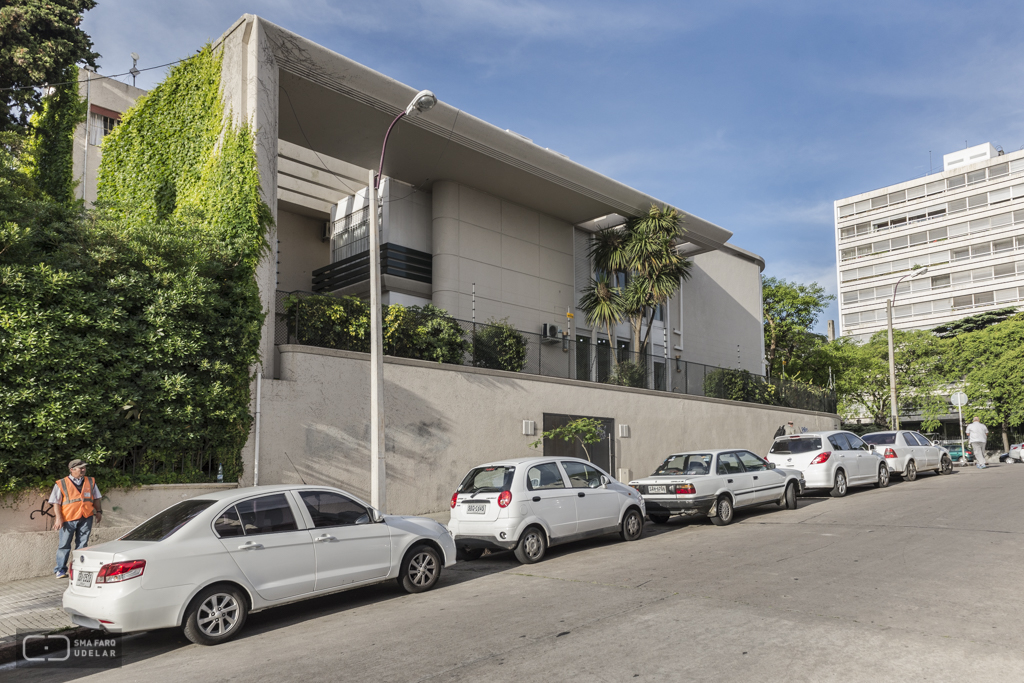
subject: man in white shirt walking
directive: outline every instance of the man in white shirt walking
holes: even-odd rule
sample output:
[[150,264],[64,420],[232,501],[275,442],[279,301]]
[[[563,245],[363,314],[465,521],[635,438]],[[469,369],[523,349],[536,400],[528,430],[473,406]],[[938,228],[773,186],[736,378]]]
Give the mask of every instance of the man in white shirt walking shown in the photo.
[[985,460],[985,445],[987,441],[988,431],[985,425],[980,422],[980,418],[975,416],[971,424],[969,424],[966,431],[973,452],[975,456],[977,467],[983,469],[987,467]]

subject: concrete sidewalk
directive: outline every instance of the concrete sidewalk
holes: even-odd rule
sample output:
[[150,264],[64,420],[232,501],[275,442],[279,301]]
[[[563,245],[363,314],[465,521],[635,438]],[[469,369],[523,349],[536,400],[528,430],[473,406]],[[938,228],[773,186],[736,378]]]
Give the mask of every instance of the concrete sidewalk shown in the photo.
[[[60,580],[47,576],[16,581],[0,584],[0,647],[14,642],[17,629],[50,632],[73,627],[70,617],[61,608],[62,596],[68,585],[67,580]],[[444,524],[448,523],[449,513],[446,511],[422,516],[432,518]]]
[[28,579],[0,584],[0,646],[13,642],[18,629],[50,632],[74,626],[70,618],[61,608],[61,598],[68,585],[67,580],[59,580],[50,576]]

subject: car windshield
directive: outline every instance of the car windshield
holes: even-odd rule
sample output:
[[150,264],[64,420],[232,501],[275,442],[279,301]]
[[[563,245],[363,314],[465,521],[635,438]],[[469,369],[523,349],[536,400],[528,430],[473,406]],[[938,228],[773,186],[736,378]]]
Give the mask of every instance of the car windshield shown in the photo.
[[158,542],[166,539],[214,503],[213,500],[200,500],[181,501],[152,517],[131,531],[120,540],[129,541],[143,541]]
[[510,489],[516,467],[496,466],[474,468],[465,478],[457,491],[461,493],[496,492]]
[[861,437],[866,443],[873,445],[891,445],[895,444],[896,437],[896,433],[873,433],[871,434],[867,434]]
[[681,454],[669,456],[663,464],[655,471],[653,475],[674,474],[700,475],[708,474],[711,460],[712,457],[710,453],[693,453],[689,454]]
[[822,441],[820,437],[783,437],[775,441],[770,451],[771,454],[797,454],[820,450],[822,447]]

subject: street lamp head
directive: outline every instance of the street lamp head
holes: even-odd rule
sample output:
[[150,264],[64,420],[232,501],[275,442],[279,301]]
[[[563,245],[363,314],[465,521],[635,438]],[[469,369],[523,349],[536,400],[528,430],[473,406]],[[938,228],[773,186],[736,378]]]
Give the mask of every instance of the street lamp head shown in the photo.
[[436,96],[430,90],[422,90],[414,97],[404,112],[406,116],[415,116],[429,110],[435,106],[437,102]]
[[926,266],[915,269],[912,278],[918,277],[928,272],[928,267]]

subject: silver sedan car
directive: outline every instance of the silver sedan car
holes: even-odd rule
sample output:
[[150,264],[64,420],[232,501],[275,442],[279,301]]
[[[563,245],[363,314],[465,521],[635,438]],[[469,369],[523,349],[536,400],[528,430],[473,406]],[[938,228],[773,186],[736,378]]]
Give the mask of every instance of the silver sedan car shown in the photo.
[[943,448],[934,444],[918,432],[900,430],[896,431],[883,431],[866,434],[861,438],[877,452],[882,454],[890,472],[902,477],[908,481],[914,481],[920,471],[933,471],[943,474],[950,474],[952,470],[952,461],[948,452]]
[[428,518],[384,515],[357,498],[338,489],[313,486],[266,486],[211,493],[174,504],[117,540],[73,552],[69,585],[63,597],[63,608],[77,625],[118,633],[181,626],[190,641],[210,646],[235,637],[253,611],[393,579],[410,594],[429,590],[437,584],[443,567],[455,564],[455,545],[446,527]]

